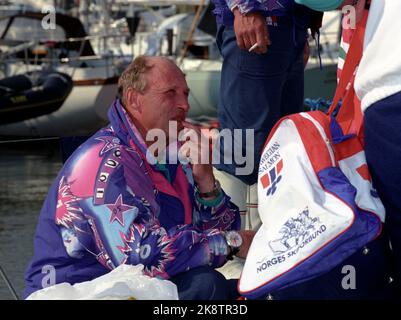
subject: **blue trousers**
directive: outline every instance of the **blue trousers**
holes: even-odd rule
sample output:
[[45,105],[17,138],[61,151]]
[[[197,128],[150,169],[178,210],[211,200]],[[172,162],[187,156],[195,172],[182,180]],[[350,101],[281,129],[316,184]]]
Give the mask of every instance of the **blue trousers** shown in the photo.
[[177,285],[179,300],[236,300],[239,296],[237,289],[237,280],[234,279],[230,280],[226,280],[222,274],[210,267],[206,266],[202,266],[177,275],[169,280]]
[[395,263],[397,270],[397,275],[396,280],[400,285],[401,279],[401,91],[370,106],[365,112],[364,119],[365,145],[365,150],[367,162],[372,176],[372,180],[378,192],[386,210],[386,227],[391,243]]
[[[221,163],[214,166],[218,169],[236,176],[245,183],[252,184],[256,182],[260,157],[266,138],[274,125],[282,116],[302,111],[303,107],[304,74],[303,51],[306,39],[306,28],[297,26],[295,17],[279,17],[277,26],[268,26],[270,37],[272,44],[269,48],[267,53],[259,55],[246,50],[242,50],[237,46],[235,33],[232,27],[223,25],[219,26],[216,41],[224,60],[221,75],[221,81],[218,111],[218,117],[221,129],[254,129],[254,146],[253,150],[246,148],[245,134],[242,135],[242,141],[236,141],[240,144],[244,157],[247,152],[252,153],[254,161],[253,172],[249,175],[236,175],[235,169],[241,165],[234,160],[232,163]],[[222,139],[220,151],[222,160],[225,150],[225,143]]]

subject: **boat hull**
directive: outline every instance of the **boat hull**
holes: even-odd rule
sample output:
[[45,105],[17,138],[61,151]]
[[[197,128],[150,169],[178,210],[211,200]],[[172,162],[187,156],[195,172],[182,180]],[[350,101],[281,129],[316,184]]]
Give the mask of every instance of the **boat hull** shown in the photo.
[[58,110],[50,114],[15,123],[0,126],[0,135],[7,136],[33,136],[37,137],[54,136],[63,136],[86,135],[93,133],[107,123],[107,111],[117,93],[117,84],[108,84],[104,85],[74,85],[72,91],[63,104]]

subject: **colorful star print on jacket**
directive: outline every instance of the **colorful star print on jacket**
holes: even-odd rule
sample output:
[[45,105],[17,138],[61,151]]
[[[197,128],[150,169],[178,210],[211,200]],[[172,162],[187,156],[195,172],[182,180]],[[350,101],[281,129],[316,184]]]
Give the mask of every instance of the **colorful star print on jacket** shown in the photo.
[[102,275],[121,264],[143,264],[147,275],[166,279],[197,266],[207,265],[221,267],[229,250],[221,230],[240,229],[240,218],[238,209],[223,192],[213,202],[206,202],[199,198],[194,190],[194,183],[190,166],[181,164],[151,165],[146,160],[146,145],[117,99],[109,110],[110,126],[103,128],[77,149],[67,161],[50,189],[41,212],[35,237],[34,256],[26,273],[26,285],[25,296],[48,285],[64,282],[73,283],[87,281]]

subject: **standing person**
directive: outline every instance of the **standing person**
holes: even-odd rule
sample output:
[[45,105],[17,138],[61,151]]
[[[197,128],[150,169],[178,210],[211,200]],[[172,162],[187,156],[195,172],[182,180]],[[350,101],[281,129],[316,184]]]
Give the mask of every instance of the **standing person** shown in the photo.
[[[183,72],[169,59],[158,57],[137,57],[122,74],[119,81],[120,99],[115,100],[109,111],[110,125],[100,130],[77,149],[67,161],[50,189],[40,215],[34,243],[34,256],[26,274],[26,296],[43,287],[43,268],[53,267],[56,276],[54,284],[65,282],[72,284],[91,280],[104,274],[122,264],[143,264],[145,274],[173,281],[177,286],[179,299],[233,299],[237,297],[236,281],[228,281],[213,268],[221,266],[235,254],[245,257],[254,234],[234,231],[241,225],[238,209],[220,187],[213,174],[212,165],[205,163],[182,164],[175,158],[168,163],[150,162],[149,153],[150,143],[146,138],[151,131],[164,134],[172,145],[177,142],[170,130],[170,123],[176,124],[175,131],[192,126],[184,121],[190,107],[188,103],[189,90]],[[158,150],[168,153],[169,148]]]
[[[359,65],[354,84],[356,93],[361,101],[364,118],[365,152],[373,182],[386,210],[386,218],[381,235],[329,272],[312,280],[271,293],[270,297],[277,299],[381,299],[400,298],[401,262],[401,198],[401,170],[399,164],[401,160],[401,134],[399,130],[401,123],[401,33],[389,32],[391,30],[401,30],[401,21],[399,17],[401,10],[401,2],[397,0],[372,0],[365,34],[363,55]],[[295,0],[316,10],[333,10],[343,5],[365,6],[365,0],[354,1],[326,0]],[[344,286],[344,280],[350,267],[354,270],[351,287]]]
[[355,90],[360,100],[364,116],[365,154],[372,177],[386,210],[386,231],[389,235],[397,272],[395,279],[398,290],[398,297],[401,297],[400,287],[401,283],[401,188],[401,101],[401,0],[372,0],[370,8],[364,43],[364,50],[362,59],[359,66],[355,81]]
[[[300,5],[293,3],[293,0],[278,1],[274,0],[251,1],[239,0],[212,0],[215,4],[215,12],[218,26],[217,43],[223,58],[218,116],[221,129],[255,129],[254,164],[251,174],[237,176],[240,180],[249,185],[256,183],[260,155],[264,144],[271,128],[282,116],[302,111],[303,107],[304,73],[304,51],[308,36],[307,29],[310,25],[312,14],[312,10]],[[236,176],[236,168],[239,164],[223,164],[216,164],[216,168]],[[242,144],[242,148],[245,154],[246,146]]]

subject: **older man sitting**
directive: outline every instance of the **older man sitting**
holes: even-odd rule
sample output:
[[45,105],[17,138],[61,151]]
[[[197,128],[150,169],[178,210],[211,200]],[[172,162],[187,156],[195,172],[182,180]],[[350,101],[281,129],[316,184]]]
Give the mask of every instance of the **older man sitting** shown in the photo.
[[[75,283],[91,280],[104,274],[121,264],[143,264],[145,273],[151,276],[170,280],[177,284],[180,299],[232,299],[237,297],[236,280],[227,280],[213,269],[221,266],[235,254],[242,257],[246,256],[253,233],[232,231],[241,227],[238,209],[220,187],[214,177],[211,165],[194,162],[183,164],[168,150],[158,150],[152,156],[148,153],[151,143],[145,139],[151,132],[164,133],[170,146],[177,142],[176,133],[170,130],[174,122],[178,131],[191,126],[184,121],[189,109],[188,98],[189,90],[183,73],[172,61],[159,57],[137,57],[120,77],[119,84],[121,99],[114,102],[109,111],[110,125],[100,130],[76,150],[65,164],[51,187],[41,212],[35,238],[35,251],[33,259],[26,273],[26,296],[46,286],[62,282]],[[161,154],[168,152],[169,157],[166,163],[157,160]],[[48,277],[48,271],[54,269],[55,278]]]

